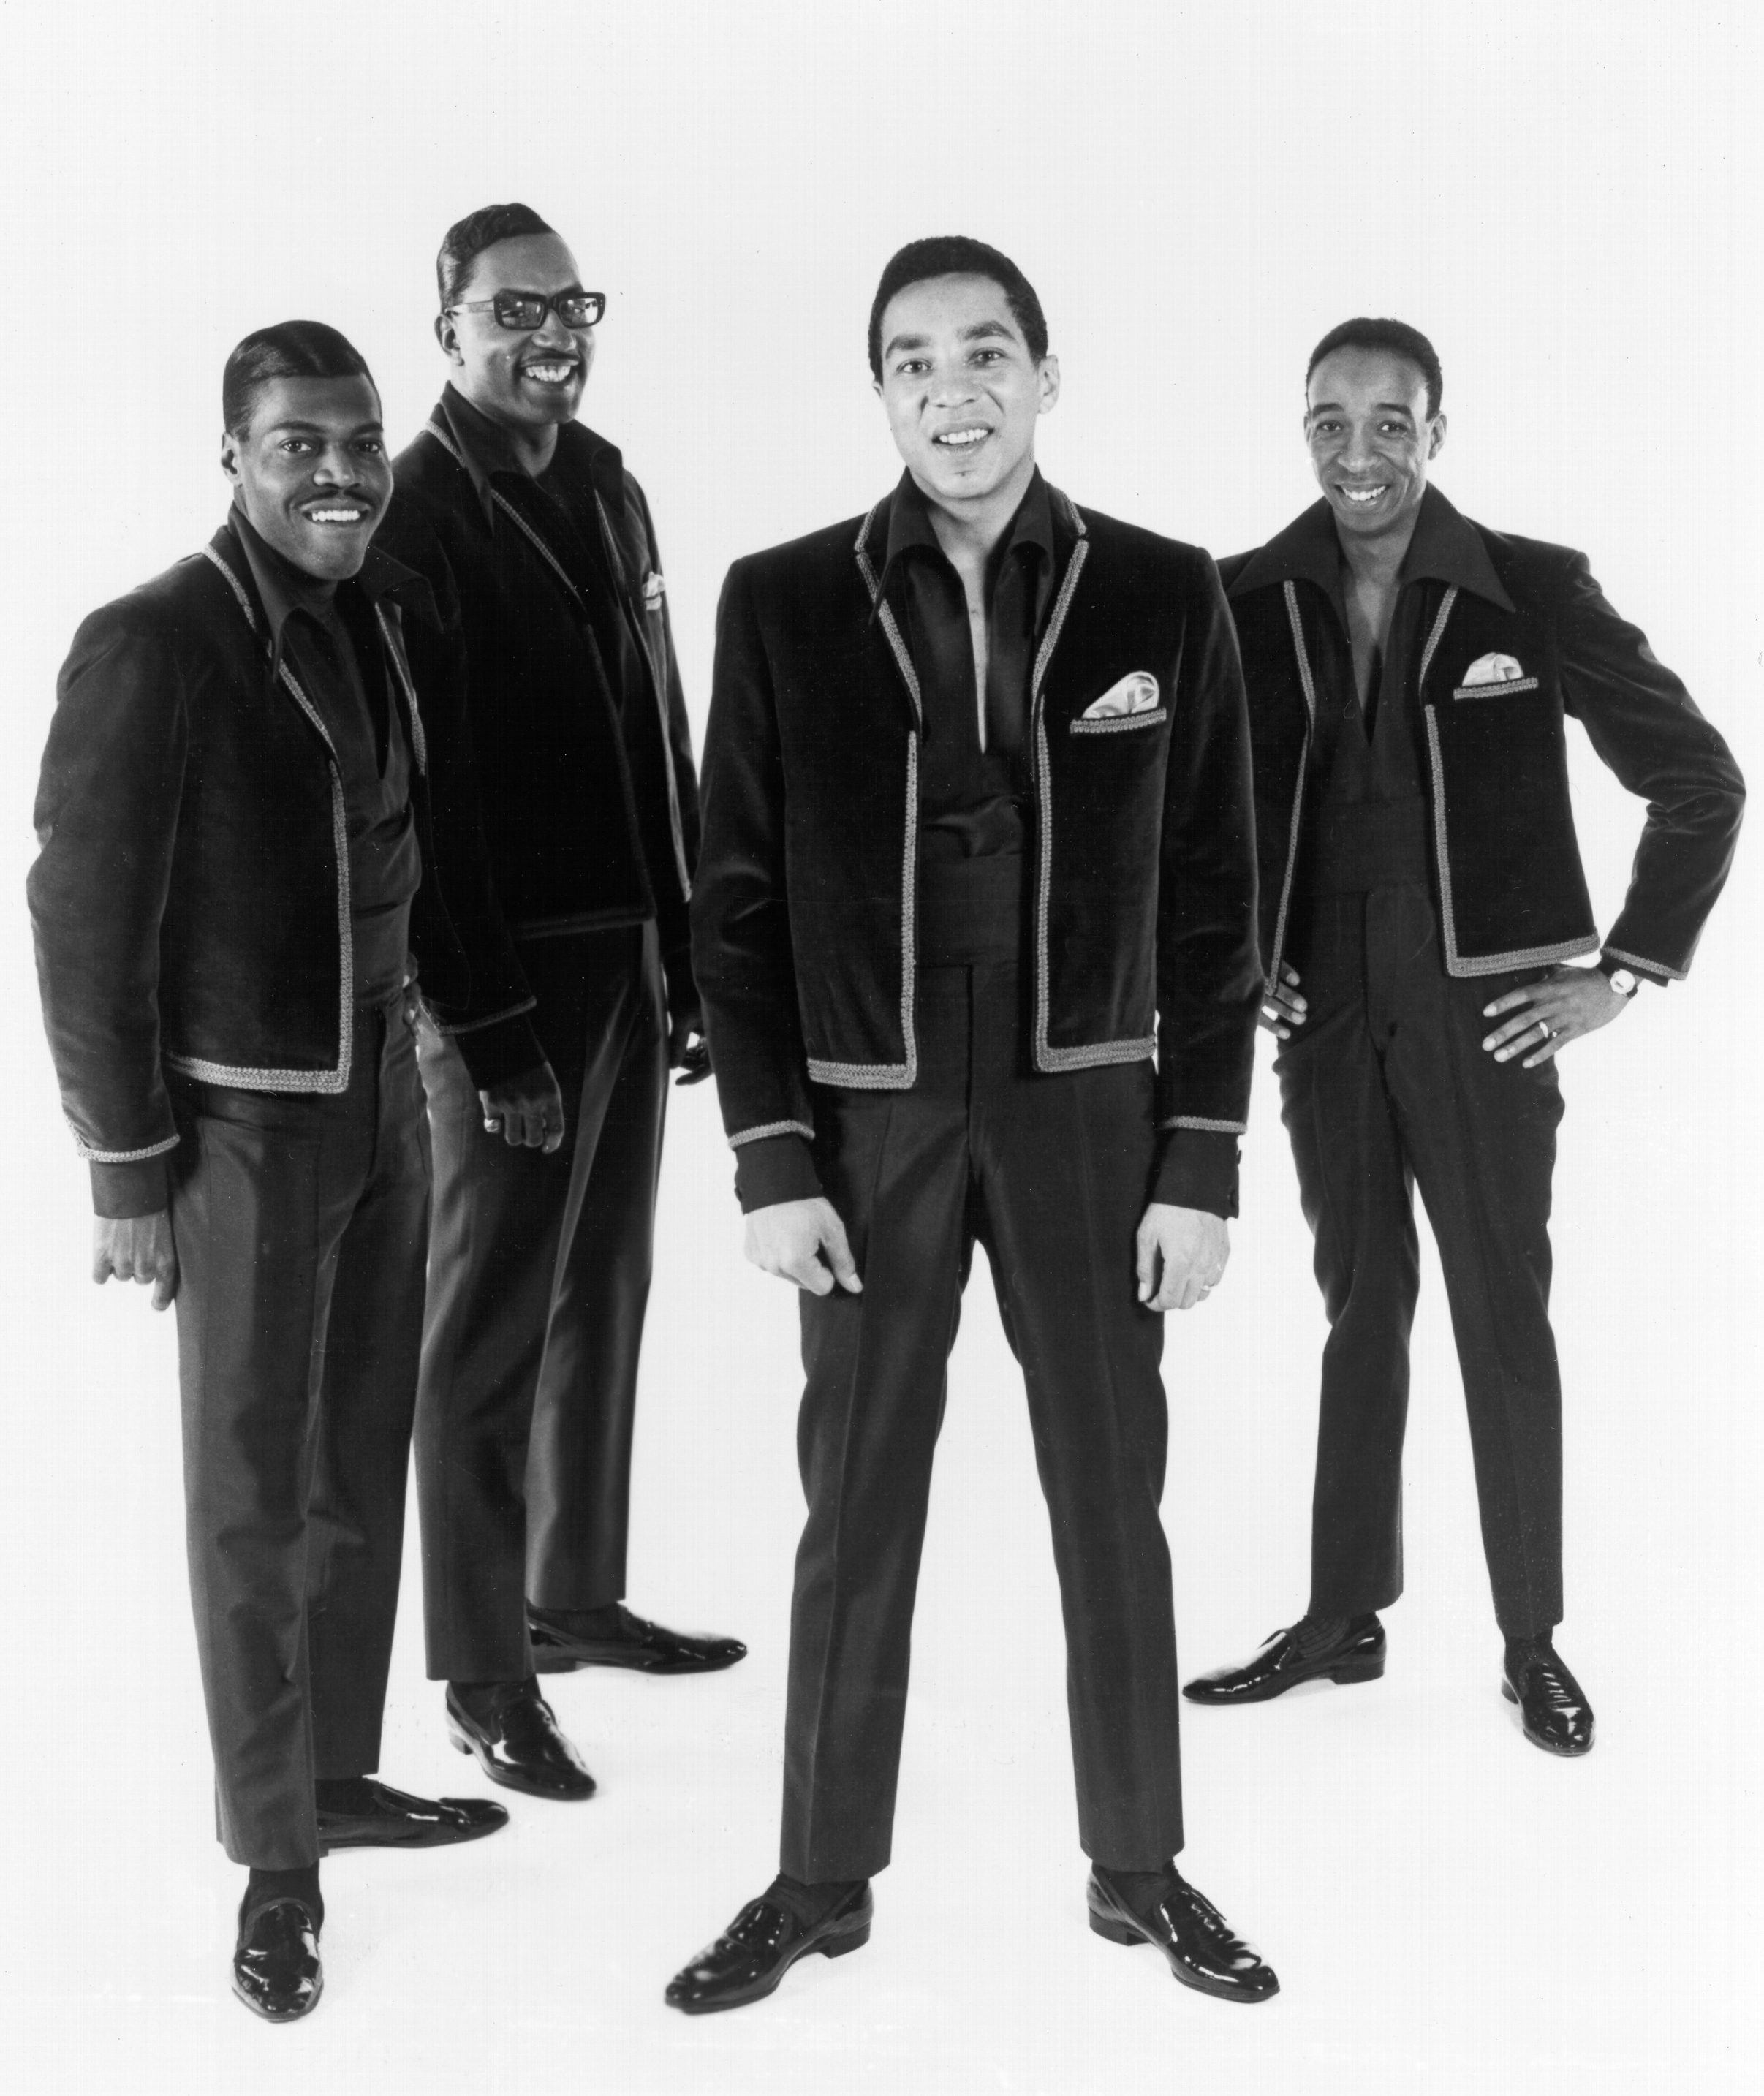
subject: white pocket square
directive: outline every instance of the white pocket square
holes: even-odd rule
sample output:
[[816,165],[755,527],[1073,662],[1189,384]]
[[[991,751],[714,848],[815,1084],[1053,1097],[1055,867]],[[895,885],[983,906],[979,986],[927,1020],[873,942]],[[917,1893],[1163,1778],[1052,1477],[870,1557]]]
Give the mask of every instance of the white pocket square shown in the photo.
[[1460,688],[1520,680],[1525,674],[1519,662],[1510,655],[1491,652],[1477,658],[1464,673]]
[[1157,679],[1150,673],[1141,670],[1128,674],[1085,709],[1081,718],[1094,719],[1134,714],[1155,710],[1159,702]]

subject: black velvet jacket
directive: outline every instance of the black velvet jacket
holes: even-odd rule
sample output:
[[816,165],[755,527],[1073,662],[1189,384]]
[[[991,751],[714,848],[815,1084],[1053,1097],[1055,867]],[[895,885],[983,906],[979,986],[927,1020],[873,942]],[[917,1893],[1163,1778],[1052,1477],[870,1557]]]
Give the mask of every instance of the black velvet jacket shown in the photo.
[[[36,806],[40,852],[27,880],[45,1019],[63,1103],[103,1214],[146,1213],[164,1204],[164,1155],[178,1142],[164,1071],[255,1091],[338,1095],[348,1087],[353,993],[351,900],[342,779],[320,717],[272,644],[250,565],[229,524],[207,548],[83,621],[61,675]],[[426,996],[453,1019],[489,1019],[531,1004],[489,897],[473,774],[456,680],[441,680],[424,697],[447,759],[429,744],[404,653],[405,622],[435,618],[421,579],[372,547],[355,588],[369,601],[413,757],[413,798],[425,872],[412,909],[411,937]]]
[[697,789],[689,728],[653,522],[642,491],[613,444],[579,423],[559,429],[556,471],[572,476],[597,515],[600,546],[617,597],[610,614],[629,622],[644,689],[627,693],[594,631],[600,605],[587,604],[548,546],[473,456],[481,421],[449,386],[424,430],[395,461],[395,493],[378,542],[429,580],[445,614],[457,609],[445,633],[412,635],[412,664],[420,689],[438,657],[457,671],[462,655],[475,731],[484,827],[497,902],[509,927],[525,937],[641,922],[653,915],[675,995],[688,962],[688,906],[698,847]]
[[[1426,590],[1421,656],[1404,683],[1401,702],[1413,710],[1426,774],[1443,954],[1450,974],[1469,978],[1565,960],[1600,949],[1576,841],[1568,784],[1565,717],[1578,718],[1599,756],[1649,806],[1626,902],[1603,945],[1608,956],[1661,980],[1682,977],[1730,867],[1743,805],[1744,787],[1727,746],[1635,627],[1617,615],[1593,579],[1583,553],[1494,531],[1463,517],[1431,487],[1417,529],[1450,557],[1414,585]],[[1314,682],[1320,620],[1335,620],[1338,541],[1329,505],[1321,500],[1264,547],[1220,564],[1240,640],[1254,745],[1263,959],[1270,983],[1306,905],[1307,844],[1319,791],[1310,757],[1318,700]]]
[[[1033,1062],[1037,1071],[1061,1072],[1154,1057],[1159,1126],[1233,1133],[1246,1124],[1259,989],[1251,779],[1243,694],[1230,618],[1207,554],[1076,506],[1054,491],[1056,592],[1032,677],[1029,753],[1035,787]],[[888,500],[868,514],[734,564],[721,600],[704,784],[705,845],[692,908],[695,960],[731,1144],[814,1132],[813,1085],[908,1089],[915,1084],[915,887],[919,824],[920,701],[913,663],[877,573],[889,533]],[[1145,710],[1086,718],[1087,710],[1137,672],[1155,684]]]

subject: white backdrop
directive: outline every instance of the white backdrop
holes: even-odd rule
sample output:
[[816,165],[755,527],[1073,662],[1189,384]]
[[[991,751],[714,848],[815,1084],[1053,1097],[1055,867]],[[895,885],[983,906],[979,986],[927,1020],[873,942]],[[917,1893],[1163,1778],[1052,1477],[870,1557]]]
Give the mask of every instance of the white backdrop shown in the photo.
[[[794,1306],[742,1264],[730,1171],[709,1091],[677,1095],[640,1417],[632,1600],[666,1618],[744,1635],[752,1656],[701,1682],[593,1675],[557,1685],[556,1701],[603,1783],[574,1810],[515,1799],[510,1831],[456,1854],[343,1857],[327,1867],[327,1999],[297,2030],[272,2032],[225,1990],[237,1874],[208,1840],[207,1764],[182,1565],[174,1344],[133,1292],[86,1281],[85,1183],[60,1124],[32,987],[20,884],[54,676],[78,617],[207,539],[225,507],[215,463],[219,370],[249,329],[295,315],[340,325],[380,379],[395,443],[425,416],[443,373],[430,334],[431,255],[452,219],[492,198],[533,203],[609,297],[587,418],[618,439],[660,520],[671,605],[701,733],[713,614],[728,561],[867,505],[898,470],[864,360],[867,304],[883,260],[904,239],[968,231],[1015,256],[1040,290],[1066,390],[1041,440],[1050,476],[1085,501],[1222,552],[1260,541],[1312,499],[1299,436],[1303,363],[1335,320],[1394,312],[1439,345],[1452,424],[1437,478],[1472,515],[1584,547],[1731,741],[1764,773],[1756,489],[1759,109],[1757,33],[1740,9],[1491,0],[1475,6],[11,4],[0,11],[8,308],[0,394],[14,418],[1,559],[0,960],[13,1155],[1,1251],[10,1346],[0,1582],[7,1645],[0,2072],[8,2089],[1478,2090],[1522,2076],[1738,2089],[1756,2072],[1758,1345],[1756,851],[1743,850],[1690,980],[1572,1052],[1557,1188],[1557,1323],[1567,1381],[1569,1613],[1561,1644],[1591,1693],[1600,1737],[1583,1765],[1522,1743],[1498,1692],[1461,1404],[1437,1270],[1429,1267],[1417,1338],[1408,1504],[1408,1589],[1380,1687],[1197,1714],[1185,1729],[1192,1875],[1277,1963],[1285,1992],[1254,2019],[1174,1988],[1084,1928],[1056,1596],[1018,1386],[981,1273],[969,1297],[926,1548],[895,1862],[871,1948],[850,1963],[810,1961],[769,2005],[689,2024],[660,1991],[773,1868],[795,1472]],[[1168,1513],[1188,1670],[1240,1655],[1303,1605],[1320,1317],[1264,1043],[1233,1268],[1203,1311],[1172,1322]],[[413,1788],[482,1788],[444,1749],[413,1579],[396,1658],[385,1768]],[[1641,818],[1578,743],[1581,841],[1609,919]]]

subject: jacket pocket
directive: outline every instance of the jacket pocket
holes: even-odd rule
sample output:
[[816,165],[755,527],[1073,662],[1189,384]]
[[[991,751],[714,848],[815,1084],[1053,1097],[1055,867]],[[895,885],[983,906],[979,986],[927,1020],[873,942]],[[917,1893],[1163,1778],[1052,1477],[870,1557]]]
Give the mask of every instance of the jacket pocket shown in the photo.
[[1535,676],[1454,688],[1452,696],[1455,701],[1470,701],[1516,695],[1539,688],[1539,679]]
[[1072,734],[1104,734],[1133,730],[1155,726],[1168,718],[1168,708],[1160,707],[1134,714],[1074,718],[1068,725]]

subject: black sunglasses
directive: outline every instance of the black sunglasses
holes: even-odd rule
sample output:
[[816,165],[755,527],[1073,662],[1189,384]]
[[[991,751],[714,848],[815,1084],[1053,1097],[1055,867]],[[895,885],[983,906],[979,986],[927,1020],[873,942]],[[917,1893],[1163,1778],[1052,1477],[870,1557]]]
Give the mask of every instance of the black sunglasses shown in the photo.
[[573,290],[550,295],[503,290],[489,299],[458,303],[444,309],[449,312],[491,311],[498,325],[504,329],[531,331],[541,326],[548,312],[554,312],[563,325],[574,330],[596,325],[604,314],[606,301],[604,293]]

